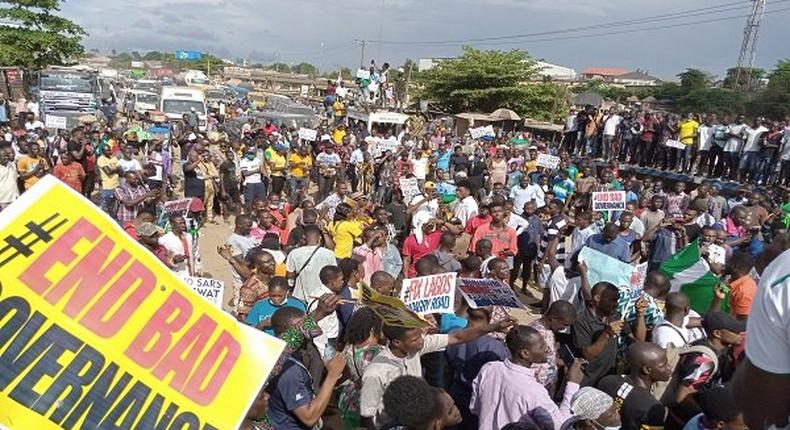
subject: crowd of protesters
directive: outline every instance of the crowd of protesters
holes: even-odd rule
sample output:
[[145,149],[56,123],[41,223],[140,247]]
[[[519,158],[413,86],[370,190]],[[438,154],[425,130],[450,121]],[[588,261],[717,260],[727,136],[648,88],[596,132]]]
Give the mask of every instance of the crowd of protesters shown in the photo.
[[[790,266],[786,153],[790,154],[789,126],[757,118],[751,123],[708,115],[678,121],[675,116],[636,112],[632,115],[587,109],[569,116],[564,140],[550,143],[520,129],[476,140],[433,122],[423,130],[373,129],[346,119],[343,110],[332,110],[312,141],[300,140],[297,128],[249,120],[236,140],[222,131],[228,118],[212,113],[204,133],[188,113],[178,125],[139,117],[117,118],[113,112],[101,121],[50,134],[34,112],[0,124],[0,208],[4,208],[49,173],[92,200],[173,271],[202,277],[200,231],[209,223],[233,222],[233,232],[223,244],[209,244],[227,263],[234,280],[226,310],[240,321],[283,339],[288,345],[241,428],[310,429],[339,418],[332,428],[401,429],[738,429],[788,426],[790,408]],[[363,283],[382,295],[397,296],[403,279],[457,271],[460,278],[490,278],[511,286],[536,315],[530,322],[517,321],[503,308],[474,308],[459,296],[453,314],[430,315],[431,328],[424,330],[389,325],[356,298]],[[708,308],[694,310],[660,265],[693,241],[700,244],[702,265],[720,279]],[[585,246],[631,265],[647,263],[648,273],[640,286],[589,283],[589,266],[578,257]],[[614,190],[626,192],[627,210],[610,213],[592,212],[591,193]],[[626,163],[702,174],[707,180],[668,180],[626,169]],[[168,201],[192,198],[185,212],[167,215],[163,208]],[[539,154],[553,154],[561,159],[555,169],[538,165]],[[401,179],[417,179],[418,189],[402,189]],[[231,106],[228,112],[244,112],[243,106]],[[686,148],[666,146],[675,139]]]

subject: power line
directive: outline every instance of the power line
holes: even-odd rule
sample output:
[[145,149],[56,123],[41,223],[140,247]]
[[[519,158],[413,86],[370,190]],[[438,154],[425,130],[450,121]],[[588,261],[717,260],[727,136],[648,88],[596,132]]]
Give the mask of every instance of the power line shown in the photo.
[[[594,33],[537,39],[521,41],[487,42],[479,43],[476,45],[485,45],[489,46],[528,43],[534,43],[549,42],[597,37],[612,35],[634,33],[683,27],[691,25],[705,24],[721,22],[733,20],[737,20],[749,17],[751,15],[738,15],[711,19],[686,22],[682,23],[659,26],[637,28],[605,32],[601,33]],[[765,12],[765,15],[783,12],[790,11],[790,7],[773,10],[769,12]]]
[[[575,35],[523,40],[479,42],[474,45],[479,45],[492,46],[531,43],[549,42],[597,37],[620,34],[624,34],[667,29],[682,27],[693,25],[713,23],[741,19],[748,17],[750,15],[737,15],[704,20],[691,21],[675,24],[647,27],[620,30],[598,33],[595,32]],[[783,8],[765,12],[765,15],[789,11],[790,8]],[[426,46],[434,46],[432,45],[423,45]]]
[[[432,46],[487,42],[511,39],[521,39],[556,34],[575,33],[586,30],[597,30],[607,28],[630,26],[648,22],[657,22],[678,19],[683,19],[696,16],[722,13],[746,8],[744,2],[734,2],[715,6],[693,9],[665,14],[632,19],[608,22],[585,26],[538,32],[520,34],[439,41],[401,41],[365,40],[369,43],[395,45],[427,45]],[[783,3],[790,0],[777,0],[772,3]],[[736,19],[731,16],[726,19]]]

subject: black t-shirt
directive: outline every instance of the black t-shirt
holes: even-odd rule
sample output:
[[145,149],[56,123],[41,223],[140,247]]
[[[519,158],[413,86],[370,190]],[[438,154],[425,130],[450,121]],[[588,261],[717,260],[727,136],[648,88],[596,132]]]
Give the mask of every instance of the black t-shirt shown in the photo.
[[459,155],[453,154],[450,157],[449,164],[453,169],[456,174],[461,171],[468,172],[470,163],[467,155],[463,154]]
[[[594,343],[600,336],[604,335],[606,324],[600,320],[586,307],[578,316],[575,322],[571,327],[571,335],[572,343],[581,356],[581,349]],[[594,386],[603,377],[613,372],[617,354],[617,348],[616,337],[610,337],[606,345],[599,355],[588,362],[584,368],[584,376],[581,382],[581,386]],[[621,332],[621,336],[627,336],[631,332],[629,324],[624,324]]]
[[647,389],[630,384],[625,377],[618,375],[611,375],[603,378],[598,385],[599,389],[608,394],[614,399],[615,405],[618,405],[621,418],[621,430],[663,429],[666,418],[666,409]]

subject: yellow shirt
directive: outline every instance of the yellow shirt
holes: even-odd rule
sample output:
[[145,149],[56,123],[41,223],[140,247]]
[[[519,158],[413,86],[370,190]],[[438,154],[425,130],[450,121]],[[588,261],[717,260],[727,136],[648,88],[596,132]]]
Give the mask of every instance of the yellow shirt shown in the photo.
[[342,102],[338,101],[336,101],[333,105],[333,109],[335,117],[340,117],[344,116],[344,112],[345,106]]
[[101,156],[97,158],[97,165],[99,169],[103,190],[114,190],[120,186],[120,176],[117,170],[109,174],[103,170],[104,167],[108,167],[112,169],[117,169],[119,165],[118,159],[113,156],[109,157]]
[[355,239],[362,235],[363,224],[358,221],[340,221],[331,225],[331,230],[335,244],[335,257],[339,259],[344,258],[351,258]]
[[312,157],[308,154],[303,156],[297,153],[292,153],[289,157],[290,169],[290,173],[293,177],[302,178],[308,175],[313,163]]
[[336,128],[332,133],[332,140],[333,140],[335,144],[341,144],[343,140],[346,135],[346,131],[342,129],[338,128]]
[[269,148],[266,155],[266,162],[271,172],[271,176],[275,176],[279,177],[284,175],[286,166],[287,165],[285,156],[281,155],[276,151]]
[[[20,158],[17,162],[17,169],[20,176],[26,173],[32,172],[37,165],[41,164],[40,173],[46,172],[49,168],[48,162],[42,157],[33,158],[27,155]],[[29,189],[39,181],[40,177],[37,175],[33,175],[24,179],[24,186],[25,190]]]
[[699,127],[699,123],[694,120],[688,120],[683,122],[679,126],[679,136],[680,140],[683,144],[690,145],[694,144],[697,133]]

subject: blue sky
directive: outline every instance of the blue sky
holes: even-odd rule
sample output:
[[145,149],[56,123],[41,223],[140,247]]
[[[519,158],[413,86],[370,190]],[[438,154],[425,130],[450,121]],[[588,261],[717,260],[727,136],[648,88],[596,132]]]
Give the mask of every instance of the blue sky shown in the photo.
[[[527,49],[534,57],[580,70],[589,66],[622,67],[631,70],[639,68],[663,78],[670,78],[687,67],[701,68],[721,77],[726,68],[735,64],[745,21],[741,18],[705,24],[684,24],[691,21],[711,20],[748,14],[750,1],[742,0],[742,6],[732,0],[661,0],[342,0],[331,2],[316,0],[68,0],[62,7],[62,13],[80,24],[90,33],[85,43],[88,48],[147,51],[185,49],[208,51],[232,58],[246,58],[266,62],[278,60],[288,63],[307,61],[328,69],[359,64],[360,50],[354,39],[396,41],[400,42],[461,40],[484,37],[542,32],[591,26],[592,30],[576,33],[557,33],[524,39],[477,44],[479,48]],[[786,29],[790,10],[770,12],[790,8],[790,0],[770,0],[761,30],[756,65],[770,69],[780,59],[790,57],[790,32]],[[371,44],[366,47],[366,63],[372,59],[397,65],[407,58],[455,56],[460,50],[460,44]],[[635,26],[598,28],[601,23],[677,13],[664,21],[642,22]],[[668,25],[674,27],[658,30],[566,39],[570,36]],[[697,11],[683,19],[681,14],[692,9]],[[726,9],[705,9],[730,4]]]

